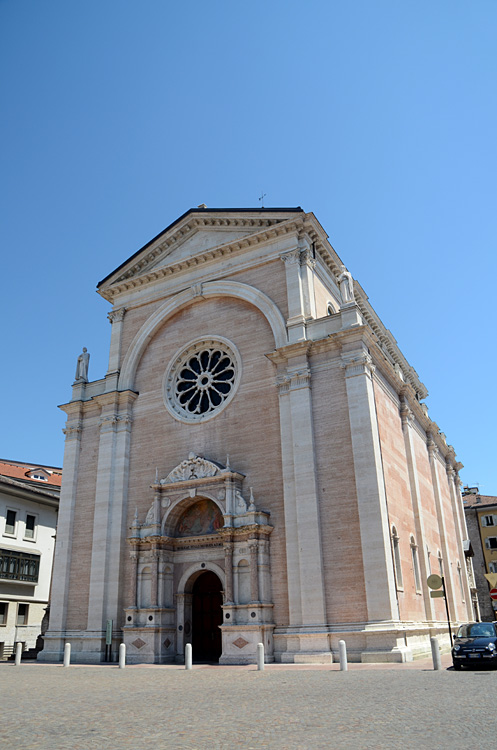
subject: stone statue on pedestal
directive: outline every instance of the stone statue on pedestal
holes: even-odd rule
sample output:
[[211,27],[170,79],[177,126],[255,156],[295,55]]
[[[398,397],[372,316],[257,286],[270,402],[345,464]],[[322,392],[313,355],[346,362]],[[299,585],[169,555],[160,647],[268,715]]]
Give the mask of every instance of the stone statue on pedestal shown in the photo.
[[344,265],[342,265],[341,270],[342,272],[338,280],[343,304],[354,301],[353,281],[352,276],[348,271]]
[[82,353],[78,356],[75,380],[77,382],[88,382],[88,372],[89,360],[90,356],[87,350],[84,346]]

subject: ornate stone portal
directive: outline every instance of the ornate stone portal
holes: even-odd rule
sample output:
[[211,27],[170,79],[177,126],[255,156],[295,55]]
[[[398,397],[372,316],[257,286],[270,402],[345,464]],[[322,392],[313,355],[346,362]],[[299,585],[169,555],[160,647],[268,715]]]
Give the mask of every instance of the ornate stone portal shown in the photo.
[[124,641],[127,647],[127,661],[159,663],[183,661],[185,644],[194,641],[194,628],[202,626],[195,622],[192,610],[193,584],[204,572],[211,571],[220,579],[223,592],[222,617],[222,652],[219,659],[220,664],[254,663],[257,643],[264,643],[267,661],[273,661],[273,605],[271,599],[269,536],[272,530],[268,512],[258,510],[251,490],[248,502],[242,495],[242,486],[244,475],[231,469],[228,457],[226,467],[191,453],[162,480],[157,474],[153,486],[153,500],[145,519],[141,524],[136,513],[128,539],[131,549],[132,573],[131,600],[125,611]]

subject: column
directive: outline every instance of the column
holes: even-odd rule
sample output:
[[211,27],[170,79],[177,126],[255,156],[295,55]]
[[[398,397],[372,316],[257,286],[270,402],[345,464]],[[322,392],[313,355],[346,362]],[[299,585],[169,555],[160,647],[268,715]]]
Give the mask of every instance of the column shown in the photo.
[[279,394],[280,436],[282,455],[285,531],[287,578],[289,614],[289,626],[301,625],[302,619],[300,565],[297,518],[297,504],[294,477],[293,439],[290,398],[289,394],[290,386],[290,377],[282,375],[276,380]]
[[151,607],[156,608],[158,605],[158,576],[159,556],[159,552],[157,548],[153,546],[152,550],[151,573]]
[[415,452],[412,433],[414,417],[406,401],[405,396],[401,396],[400,414],[402,423],[409,479],[409,483],[416,536],[420,548],[419,560],[426,620],[431,622],[435,619],[433,603],[426,581],[430,573],[421,501]]
[[104,619],[113,619],[117,624],[122,616],[122,611],[125,604],[122,600],[122,584],[123,574],[121,562],[127,534],[128,488],[128,477],[131,433],[132,425],[132,406],[138,394],[129,392],[119,394],[120,403],[119,410],[115,425],[115,440],[112,464],[112,483],[109,512],[109,523],[107,547],[106,591],[107,595],[104,615]]
[[285,265],[287,289],[288,313],[288,318],[287,322],[289,339],[290,343],[305,340],[306,336],[306,321],[316,317],[314,282],[314,269],[316,261],[313,257],[310,242],[306,237],[299,237],[296,248],[280,256]]
[[374,622],[398,620],[398,612],[388,516],[373,384],[374,365],[363,341],[357,340],[343,346],[342,359],[345,376],[352,444],[357,496],[368,620]]
[[117,422],[116,405],[116,394],[98,398],[103,409],[100,420],[100,434],[97,467],[97,475],[93,524],[93,536],[90,575],[90,585],[88,609],[88,631],[94,631],[97,638],[101,636],[105,627],[106,581],[107,558],[109,546],[110,509],[114,486],[114,473],[113,469],[115,449],[115,439]]
[[259,601],[258,563],[258,553],[259,543],[257,539],[249,540],[250,560],[250,576],[251,598],[251,602],[255,603]]
[[307,359],[308,345],[304,344],[295,351],[278,383],[280,391],[280,423],[284,480],[284,498],[290,621],[290,625],[323,625],[326,621],[326,614],[319,502],[317,490],[311,391],[311,375]]
[[233,604],[233,546],[234,548],[233,542],[229,541],[224,543],[225,563],[225,604]]
[[137,592],[138,574],[138,570],[139,552],[137,547],[130,553],[130,557],[132,562],[131,587],[129,608],[138,609]]
[[123,323],[126,308],[124,307],[110,311],[107,316],[112,326],[110,350],[109,353],[109,361],[107,375],[118,372],[120,364],[121,343]]

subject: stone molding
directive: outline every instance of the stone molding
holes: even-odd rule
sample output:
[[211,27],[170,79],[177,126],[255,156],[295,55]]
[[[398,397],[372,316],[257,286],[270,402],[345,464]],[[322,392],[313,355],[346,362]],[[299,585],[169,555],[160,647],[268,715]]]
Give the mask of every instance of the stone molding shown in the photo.
[[216,476],[222,473],[222,467],[218,464],[195,454],[190,452],[188,459],[183,461],[168,474],[166,478],[159,481],[161,485],[187,480]]
[[[111,301],[116,296],[128,290],[180,272],[215,259],[220,258],[293,232],[298,232],[303,223],[302,214],[299,217],[285,220],[257,219],[236,219],[226,218],[213,220],[208,217],[201,219],[192,219],[185,229],[180,229],[173,233],[130,268],[106,289],[101,291],[102,296]],[[244,226],[263,227],[259,231],[211,248],[195,256],[183,259],[170,265],[157,268],[153,266],[161,255],[180,240],[184,241],[197,228],[207,226],[246,227]]]

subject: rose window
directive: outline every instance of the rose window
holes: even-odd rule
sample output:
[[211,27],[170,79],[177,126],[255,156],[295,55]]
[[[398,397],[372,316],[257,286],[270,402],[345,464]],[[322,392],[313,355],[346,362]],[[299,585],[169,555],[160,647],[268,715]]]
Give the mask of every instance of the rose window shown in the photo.
[[240,370],[239,356],[235,351],[233,345],[222,339],[210,341],[203,340],[192,343],[175,358],[169,368],[165,378],[165,403],[172,415],[184,421],[201,421],[215,415],[232,399],[238,381]]

